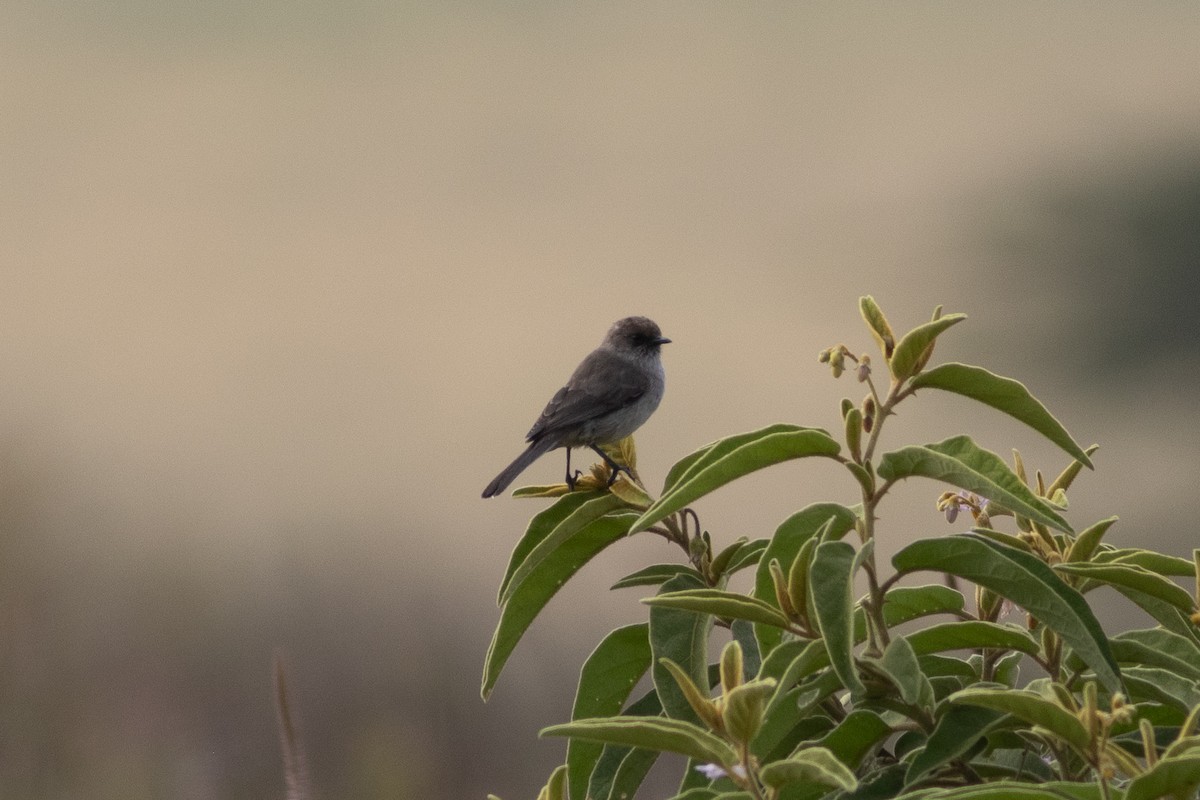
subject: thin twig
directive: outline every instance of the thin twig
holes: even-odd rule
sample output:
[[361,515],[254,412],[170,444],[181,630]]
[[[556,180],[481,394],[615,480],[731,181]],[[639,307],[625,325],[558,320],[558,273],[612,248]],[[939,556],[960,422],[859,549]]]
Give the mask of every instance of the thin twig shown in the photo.
[[282,655],[276,651],[274,663],[275,695],[277,710],[277,721],[281,746],[286,787],[286,800],[310,800],[313,796],[302,739],[294,722],[286,682]]

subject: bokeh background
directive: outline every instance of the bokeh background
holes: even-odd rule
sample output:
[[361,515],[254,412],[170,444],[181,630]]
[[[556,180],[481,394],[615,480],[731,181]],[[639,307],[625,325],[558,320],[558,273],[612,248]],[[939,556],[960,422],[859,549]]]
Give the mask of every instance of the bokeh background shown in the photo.
[[[669,335],[667,399],[638,438],[643,474],[656,489],[672,462],[712,439],[778,421],[836,427],[838,401],[863,389],[816,364],[816,352],[839,341],[870,351],[855,299],[871,292],[900,329],[925,321],[935,305],[970,314],[937,352],[1023,379],[1081,441],[1103,447],[1070,499],[1077,524],[1118,513],[1110,539],[1185,554],[1197,543],[1193,521],[1200,446],[1195,410],[1200,234],[1200,6],[1193,4],[432,3],[133,0],[50,0],[0,5],[0,791],[5,798],[262,798],[284,794],[270,682],[273,653],[283,654],[318,794],[326,798],[533,797],[564,747],[535,733],[568,715],[577,667],[605,630],[644,617],[640,590],[606,591],[627,570],[677,556],[658,539],[634,539],[596,559],[552,603],[519,647],[489,704],[478,697],[481,662],[497,615],[493,596],[509,552],[539,502],[478,499],[482,486],[514,455],[537,411],[616,317],[652,315]],[[853,484],[826,466],[801,463],[763,472],[705,499],[697,510],[718,543],[770,533],[784,514],[818,499],[853,500]],[[967,430],[998,453],[1018,446],[1031,466],[1056,474],[1065,457],[1015,423],[946,395],[908,404],[884,445],[931,440]],[[883,529],[885,555],[913,536],[955,531],[933,509],[937,485],[915,482],[898,491]],[[562,472],[559,456],[533,466],[529,481],[552,481]],[[1109,625],[1130,613],[1114,599]]]

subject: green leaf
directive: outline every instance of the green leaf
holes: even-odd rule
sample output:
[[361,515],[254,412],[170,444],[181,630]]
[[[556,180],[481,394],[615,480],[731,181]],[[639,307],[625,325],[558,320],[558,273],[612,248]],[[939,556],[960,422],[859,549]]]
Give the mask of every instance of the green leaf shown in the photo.
[[898,795],[903,786],[903,780],[906,764],[897,763],[875,769],[865,774],[860,780],[859,788],[852,793],[841,793],[836,796],[838,800],[890,800]]
[[748,538],[743,536],[739,538],[719,552],[713,556],[709,569],[710,574],[717,577],[718,579],[723,578],[729,565],[741,549],[748,544]]
[[664,484],[663,496],[672,491],[682,482],[743,445],[774,433],[790,432],[804,429],[789,423],[778,423],[761,429],[727,437],[706,445],[677,462],[669,471]]
[[885,361],[891,358],[894,351],[896,342],[894,334],[886,318],[874,298],[868,295],[861,297],[859,302],[860,312],[869,329],[879,345]]
[[754,626],[744,620],[734,620],[730,627],[732,640],[738,642],[742,648],[744,655],[745,676],[751,677],[758,676],[761,666],[761,654],[753,632]]
[[[811,641],[791,640],[774,649],[764,660],[758,675],[760,677],[773,677],[781,681],[795,660],[809,651],[816,651],[825,652],[824,643],[819,640]],[[803,675],[794,677],[789,685],[780,689],[789,688],[798,680],[815,670],[828,665],[828,657],[823,655],[823,660],[817,659],[814,667]]]
[[[686,697],[667,667],[663,666],[662,659],[668,659],[684,670],[703,694],[708,694],[707,648],[708,632],[712,624],[712,616],[664,606],[652,606],[649,615],[650,640],[653,656],[651,671],[654,684],[666,714],[672,718],[693,722],[699,721]],[[703,587],[703,582],[687,574],[671,579],[660,588],[660,595]]]
[[1155,667],[1139,667],[1128,667],[1124,672],[1128,682],[1128,695],[1136,701],[1151,700],[1172,706],[1186,713],[1200,703],[1200,686],[1197,682],[1178,675],[1168,670]]
[[[1119,642],[1123,645],[1133,644],[1139,648],[1139,656],[1143,664],[1150,666],[1160,666],[1168,669],[1181,677],[1200,682],[1200,646],[1195,641],[1163,629],[1162,628],[1125,631],[1111,638],[1114,643]],[[1159,659],[1159,664],[1151,663],[1151,659]]]
[[1139,607],[1165,628],[1172,632],[1199,642],[1196,636],[1200,633],[1191,622],[1186,614],[1173,605],[1156,597],[1137,590],[1129,586],[1117,584],[1111,587],[1117,591]]
[[869,753],[873,751],[876,745],[891,735],[892,729],[880,716],[866,709],[855,709],[838,724],[836,728],[816,743],[821,746],[828,749],[844,764],[853,769],[857,769]]
[[873,556],[875,543],[875,539],[868,539],[858,547],[851,565],[851,576],[855,575],[863,566]]
[[726,731],[731,739],[741,744],[749,744],[761,728],[766,699],[773,691],[776,685],[774,680],[767,678],[742,684],[724,693],[724,717]]
[[584,739],[591,741],[677,753],[704,761],[725,765],[736,763],[736,755],[730,746],[721,739],[696,725],[681,720],[661,717],[610,717],[575,721],[545,728],[539,733],[541,737],[558,736]]
[[[815,673],[829,667],[829,659],[824,641],[820,640],[807,642],[798,640],[785,643],[775,649],[764,663],[760,673],[761,677],[775,677],[777,681],[776,695],[769,700],[767,713],[770,717],[774,708],[780,704],[789,690]],[[835,691],[842,688],[834,673],[826,671],[825,675],[832,676],[836,683],[830,691]]]
[[561,764],[555,769],[539,797],[544,797],[548,800],[568,800],[566,789],[566,776],[567,768]]
[[[657,750],[627,747],[609,744],[603,747],[603,751],[593,770],[584,797],[593,800],[623,800],[634,796],[650,769],[661,755]],[[622,712],[624,716],[659,716],[662,709],[656,692],[652,689]]]
[[876,487],[874,473],[866,468],[852,461],[847,461],[843,464],[867,494],[874,494]]
[[688,760],[677,791],[681,794],[685,795],[694,788],[710,788],[711,781],[698,771],[697,767],[705,763],[704,761],[692,758]]
[[[1095,786],[1091,786],[1059,782],[1039,784],[1006,780],[992,785],[980,785],[938,790],[929,790],[901,795],[897,800],[915,800],[919,798],[930,800],[1063,800],[1072,798],[1076,800],[1102,800]],[[1119,800],[1120,796],[1114,789],[1111,794],[1112,800]],[[1082,788],[1084,793],[1077,793]]]
[[[952,614],[964,610],[964,598],[959,592],[947,586],[935,584],[912,587],[896,587],[889,590],[885,596],[883,614],[886,626],[890,628],[918,618],[938,614]],[[855,642],[861,642],[866,640],[866,622],[865,611],[860,607],[855,609],[854,616]]]
[[845,791],[852,791],[857,788],[858,782],[853,773],[828,749],[821,747],[809,747],[800,750],[788,759],[774,762],[763,767],[760,771],[760,777],[767,786],[776,789],[799,782],[816,783],[841,789]]
[[648,508],[654,500],[643,487],[623,476],[609,487],[609,492],[623,501],[626,506],[642,511]]
[[1147,594],[1169,603],[1185,613],[1189,613],[1195,609],[1195,603],[1190,594],[1172,581],[1144,568],[1132,565],[1113,563],[1065,563],[1056,565],[1054,569],[1058,572],[1117,587],[1124,587]]
[[[1087,576],[1089,580],[1101,580],[1141,608],[1168,630],[1197,642],[1200,632],[1190,619],[1193,607],[1191,595],[1167,578],[1159,571],[1153,571],[1139,562],[1154,563],[1152,559],[1135,557],[1115,561],[1105,561],[1097,560],[1085,565],[1069,565],[1072,571],[1077,567],[1094,568],[1098,570],[1096,574]],[[1170,568],[1170,564],[1158,564]],[[1086,584],[1081,588],[1090,588]]]
[[1015,687],[1020,675],[1020,667],[1023,656],[1020,652],[1015,651],[997,659],[994,672],[994,680],[1010,687]]
[[[1194,682],[1200,680],[1200,653],[1193,652],[1190,660],[1181,660],[1167,651],[1153,647],[1145,642],[1125,639],[1118,637],[1111,638],[1110,643],[1114,656],[1119,663],[1136,667],[1155,667],[1166,670],[1184,679]],[[1083,663],[1072,655],[1067,661],[1068,666],[1077,671],[1082,671]],[[1162,634],[1178,636],[1167,631],[1159,629]],[[1133,687],[1127,683],[1127,687],[1132,693]]]
[[504,596],[514,573],[531,551],[568,517],[586,502],[604,497],[601,492],[573,492],[563,497],[552,505],[533,517],[525,533],[514,548],[498,591],[497,600],[498,605],[502,605]]
[[[854,527],[857,516],[850,508],[834,503],[818,503],[807,507],[789,517],[779,526],[759,561],[756,573],[753,597],[772,604],[776,601],[774,586],[769,570],[769,563],[773,558],[786,567],[792,563],[803,544],[816,534],[827,522],[833,521],[829,536],[835,539],[842,537]],[[774,626],[756,626],[756,634],[762,651],[765,656],[782,641],[782,632]]]
[[640,601],[653,607],[674,608],[731,619],[743,619],[751,622],[785,628],[789,625],[788,619],[776,608],[760,600],[738,593],[714,589],[703,588],[660,594],[652,598],[646,598]]
[[953,325],[966,319],[965,314],[949,314],[914,328],[903,336],[897,344],[889,362],[889,368],[895,380],[902,381],[912,376],[926,349],[932,345],[940,334]]
[[895,587],[886,594],[883,609],[883,616],[889,628],[914,619],[935,614],[961,612],[964,607],[964,598],[960,592],[950,587],[938,584],[909,587]]
[[698,580],[702,577],[693,569],[683,564],[654,564],[625,576],[611,586],[610,590],[649,585],[659,585],[680,574],[694,575]]
[[521,563],[511,574],[509,582],[500,596],[500,602],[502,606],[528,577],[548,558],[552,557],[562,544],[591,523],[616,511],[625,508],[623,501],[611,494],[605,494],[586,501],[563,519],[529,551]]
[[[596,771],[602,773],[607,782],[589,784],[588,793],[584,797],[599,800],[624,800],[635,796],[642,783],[661,755],[659,751],[642,748],[632,748],[606,744],[601,759],[597,765]],[[610,776],[607,771],[606,757],[612,754],[614,760]],[[597,793],[594,789],[601,789],[605,793]]]
[[[806,709],[800,707],[798,702],[800,692],[797,688],[773,697],[764,710],[762,725],[751,744],[751,752],[763,763],[784,757],[793,750],[798,740],[793,741],[793,737],[802,720],[809,716]],[[832,722],[821,731],[823,732],[832,727]]]
[[899,690],[901,699],[907,704],[916,705],[921,702],[923,694],[928,691],[928,683],[921,671],[915,651],[908,640],[903,637],[897,637],[886,648],[878,666],[885,671]]
[[1044,563],[1032,555],[973,534],[968,533],[939,539],[920,540],[904,548],[893,557],[893,566],[902,573],[924,570],[932,570],[954,575],[986,588],[1018,605],[1055,632],[1078,654],[1110,691],[1121,691],[1120,672],[1107,643],[1107,637],[1083,597],[1065,583]]
[[1184,797],[1194,792],[1200,784],[1200,755],[1186,755],[1162,759],[1147,771],[1133,780],[1126,791],[1125,800],[1154,800],[1165,795]]
[[[1077,460],[1072,460],[1070,464],[1047,486],[1043,496],[1055,497],[1058,492],[1067,492],[1082,469],[1083,463]],[[1095,443],[1084,449],[1085,454],[1090,458],[1100,448]]]
[[1026,722],[1046,729],[1081,752],[1086,754],[1090,739],[1087,731],[1074,714],[1034,692],[1026,690],[1000,689],[970,687],[954,694],[948,699],[951,703],[977,706],[1011,714]]
[[707,689],[702,690],[681,667],[668,658],[662,658],[659,663],[666,668],[683,694],[694,714],[709,730],[720,730],[720,714],[716,704],[710,697]]
[[854,695],[860,694],[865,690],[858,676],[853,657],[853,621],[852,568],[856,551],[849,543],[838,541],[827,541],[817,546],[810,577],[811,593],[819,626],[828,651],[832,668],[844,685]]
[[1004,545],[1033,554],[1034,549],[1026,542],[1016,535],[981,527],[972,527],[971,532]]
[[985,369],[960,363],[947,363],[934,368],[915,377],[910,386],[915,389],[934,388],[955,393],[990,406],[1019,420],[1040,433],[1085,466],[1094,468],[1083,448],[1077,444],[1057,419],[1018,381],[997,375]]
[[[795,691],[783,697],[790,697],[802,717],[806,717],[810,720],[827,720],[818,707],[822,702],[843,690],[840,680],[835,673],[830,670],[824,670],[811,679],[796,687]],[[777,704],[775,700],[782,702],[783,698],[777,696],[768,707],[769,714],[775,713]]]
[[[828,749],[842,764],[855,771],[893,731],[876,713],[863,709],[855,709],[838,726],[813,744]],[[814,800],[827,794],[830,789],[818,784],[801,785],[793,784],[780,791],[779,800]]]
[[1193,562],[1187,559],[1136,548],[1106,550],[1095,557],[1092,561],[1107,563],[1118,563],[1142,567],[1163,576],[1186,577],[1193,577],[1195,573]]
[[715,800],[718,796],[718,792],[712,789],[705,787],[694,787],[674,796],[669,800]]
[[913,784],[935,769],[967,753],[998,719],[1003,717],[1004,713],[995,709],[965,705],[951,705],[938,721],[924,748],[911,761],[904,781],[906,786]]
[[917,657],[923,673],[930,678],[939,677],[953,677],[962,678],[972,681],[978,681],[978,671],[963,659],[932,654]]
[[635,514],[631,511],[602,517],[578,530],[541,561],[539,568],[511,592],[504,606],[485,659],[481,693],[485,701],[490,694],[505,664],[519,640],[540,611],[568,579],[592,558],[608,546],[624,537]]
[[[990,779],[1007,781],[1011,780],[1032,779],[1049,782],[1054,780],[1055,774],[1049,765],[1040,758],[1029,746],[1014,734],[996,731],[995,736],[989,736],[988,746],[993,749],[985,756],[976,756],[971,765],[984,777]],[[1000,723],[997,728],[1005,724],[1014,718],[1008,717],[1005,723]],[[1004,746],[1004,740],[1009,737],[1008,746]]]
[[789,460],[813,456],[836,457],[841,447],[824,431],[791,426],[790,430],[776,430],[776,425],[725,454],[713,459],[707,457],[720,450],[716,446],[703,458],[697,460],[678,482],[641,516],[630,530],[631,534],[645,530],[666,517],[725,484],[754,471]]
[[[619,628],[608,634],[590,655],[582,668],[572,713],[572,720],[609,716],[619,713],[634,686],[650,666],[651,654],[648,637],[648,624],[640,623]],[[570,798],[585,798],[590,777],[603,749],[600,744],[573,739],[567,745],[567,764]]]
[[1020,651],[1031,655],[1039,652],[1041,644],[1024,630],[1016,626],[980,621],[961,621],[936,624],[904,636],[917,654],[924,655],[951,650],[988,648]]
[[911,477],[926,477],[945,482],[983,497],[1015,513],[1067,533],[1074,532],[1054,507],[1034,494],[997,455],[978,447],[968,436],[956,436],[938,443],[921,446],[908,446],[883,455],[878,470],[879,476],[889,482]]
[[[1168,758],[1187,755],[1200,756],[1200,735],[1193,735],[1189,736],[1179,736],[1168,745],[1163,755]],[[1194,724],[1197,720],[1197,715],[1200,715],[1200,709],[1193,709],[1190,730],[1195,730]]]
[[1089,562],[1100,544],[1103,537],[1111,526],[1119,519],[1114,516],[1097,522],[1080,533],[1071,546],[1066,559],[1069,562]]
[[741,548],[731,560],[725,572],[726,575],[731,575],[745,568],[757,565],[769,543],[768,539],[758,539],[749,542]]
[[[751,746],[751,752],[764,764],[787,757],[802,743],[815,739],[829,732],[834,726],[832,720],[820,714],[812,714],[809,704],[799,702],[802,694],[808,695],[797,688],[785,695],[786,699],[765,715],[763,724]],[[837,683],[832,691],[842,688]],[[836,682],[837,677],[827,673]]]

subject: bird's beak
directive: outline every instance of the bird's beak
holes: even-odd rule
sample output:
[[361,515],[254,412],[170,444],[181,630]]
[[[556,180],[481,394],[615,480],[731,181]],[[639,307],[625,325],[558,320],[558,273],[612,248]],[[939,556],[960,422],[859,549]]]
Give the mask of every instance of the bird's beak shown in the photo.
[[659,345],[670,343],[673,341],[668,338],[661,336],[652,341],[654,344]]

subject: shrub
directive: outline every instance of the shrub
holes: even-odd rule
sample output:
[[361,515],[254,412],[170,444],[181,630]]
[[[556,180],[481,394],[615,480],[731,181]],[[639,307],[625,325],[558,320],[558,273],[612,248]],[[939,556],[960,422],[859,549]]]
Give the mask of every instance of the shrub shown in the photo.
[[[862,403],[843,400],[841,442],[825,430],[782,424],[712,442],[673,465],[658,499],[649,496],[636,474],[636,453],[628,439],[612,454],[634,471],[607,488],[607,468],[600,464],[570,492],[565,485],[518,489],[516,496],[558,498],[534,517],[514,551],[500,587],[501,616],[484,667],[483,696],[487,698],[519,638],[561,585],[597,553],[628,536],[649,531],[680,545],[682,562],[646,566],[613,586],[658,586],[645,622],[620,628],[605,636],[583,666],[571,722],[545,728],[541,735],[568,737],[566,760],[543,789],[541,797],[601,800],[632,797],[661,751],[690,758],[675,800],[808,800],[812,798],[1123,798],[1194,797],[1200,782],[1200,617],[1197,598],[1173,579],[1200,576],[1200,549],[1188,559],[1103,542],[1115,517],[1075,528],[1066,518],[1067,492],[1096,448],[1083,449],[1022,383],[958,362],[928,367],[938,337],[965,317],[940,313],[897,339],[874,299],[863,297],[859,309],[882,353],[883,381],[869,358],[840,344],[820,354],[836,378],[848,370],[868,391]],[[851,475],[858,503],[815,502],[785,519],[769,539],[739,540],[717,550],[690,505],[718,487],[765,467],[798,458],[823,458]],[[899,405],[926,388],[956,393],[1014,417],[1062,449],[1070,461],[1056,478],[1031,477],[1015,450],[1012,467],[965,435],[877,454],[879,435]],[[945,485],[937,507],[951,519],[969,512],[976,525],[969,533],[914,541],[894,555],[889,570],[875,559],[880,507],[897,482],[918,476]],[[1089,591],[1110,586],[1144,611],[1153,626],[1106,636],[1088,600]],[[727,588],[731,574],[754,568],[753,590],[743,594]],[[716,627],[729,632],[718,663],[708,664],[709,639]],[[648,670],[654,687],[638,698],[630,695]],[[1021,609],[1021,624],[1002,621],[1012,608]],[[1020,678],[1021,666],[1036,667],[1033,678]],[[868,590],[856,600],[856,580]]]

